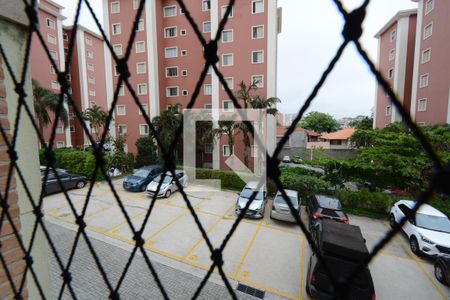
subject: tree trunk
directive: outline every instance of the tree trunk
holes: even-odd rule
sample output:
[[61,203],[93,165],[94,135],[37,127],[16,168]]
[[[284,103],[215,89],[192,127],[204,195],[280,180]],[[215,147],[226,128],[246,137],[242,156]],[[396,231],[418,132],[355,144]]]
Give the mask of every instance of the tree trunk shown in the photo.
[[250,141],[248,133],[245,129],[243,132],[244,150],[244,163],[246,167],[249,167],[249,153]]

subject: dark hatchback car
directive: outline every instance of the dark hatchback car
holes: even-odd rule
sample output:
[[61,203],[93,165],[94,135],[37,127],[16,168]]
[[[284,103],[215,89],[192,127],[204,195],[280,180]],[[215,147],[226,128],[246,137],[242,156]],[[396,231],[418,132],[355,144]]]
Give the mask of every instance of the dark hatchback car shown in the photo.
[[307,202],[306,211],[307,209],[309,228],[313,227],[316,221],[322,219],[329,219],[334,220],[339,222],[348,223],[348,218],[346,214],[343,210],[340,202],[337,198],[329,196],[321,195],[312,195],[307,198]]
[[133,174],[129,176],[125,179],[123,183],[123,187],[125,190],[132,191],[136,192],[145,191],[147,186],[152,180],[163,172],[163,168],[159,165],[151,165],[149,166],[145,166],[141,168]]
[[443,284],[448,285],[450,286],[450,255],[441,255],[439,256],[438,256],[434,266],[434,271],[436,279]]
[[57,178],[53,170],[49,170],[48,176],[46,182],[44,183],[45,170],[41,168],[41,182],[43,191],[46,195],[62,191],[62,189],[67,190],[75,188],[83,188],[86,184],[86,178],[87,177],[69,173],[62,169],[55,169],[61,181],[62,187],[58,182]]
[[312,252],[309,262],[305,289],[308,295],[315,299],[328,299],[371,300],[375,300],[376,298],[373,281],[368,267],[364,268],[355,275],[350,283],[345,288],[341,289],[345,294],[339,295],[324,267],[325,264],[336,281],[344,280],[350,276],[369,255],[369,252],[359,227],[330,220],[324,219],[315,225],[316,232],[314,242],[324,261],[319,261],[316,253]]

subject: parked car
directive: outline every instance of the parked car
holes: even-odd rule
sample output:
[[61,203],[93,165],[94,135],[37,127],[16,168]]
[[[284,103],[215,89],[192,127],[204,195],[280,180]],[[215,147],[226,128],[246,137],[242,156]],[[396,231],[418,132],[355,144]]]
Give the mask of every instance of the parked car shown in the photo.
[[[427,204],[422,204],[416,214],[407,219],[402,228],[409,240],[411,251],[417,255],[424,254],[428,256],[435,256],[439,254],[450,254],[450,220],[445,214],[433,207]],[[389,220],[391,227],[395,227],[402,219],[409,215],[410,211],[415,207],[415,201],[407,200],[400,200],[393,205],[390,212]]]
[[282,162],[285,163],[290,163],[291,161],[290,156],[287,156],[287,155],[283,157]]
[[[172,173],[166,172],[164,177],[163,174],[161,174],[154,178],[148,185],[146,189],[146,194],[150,197],[154,197],[158,187],[159,183],[162,181],[157,197],[164,197],[168,198],[173,193],[178,190],[178,186],[177,186],[176,182],[172,176]],[[188,178],[183,170],[175,170],[175,174],[179,181],[182,186],[186,187],[188,183]]]
[[369,254],[366,244],[359,227],[326,219],[324,219],[316,224],[317,233],[314,241],[321,256],[324,261],[319,261],[316,253],[312,252],[309,262],[305,289],[308,295],[316,299],[355,299],[362,300],[366,299],[375,300],[376,298],[373,281],[368,267],[363,268],[345,290],[349,294],[345,295],[337,295],[331,280],[324,268],[323,263],[328,266],[332,277],[336,279],[341,279],[346,278],[368,258]]
[[300,156],[297,155],[292,158],[292,162],[295,164],[301,164],[302,162],[302,158],[301,160]]
[[343,212],[342,206],[338,198],[322,195],[312,195],[307,198],[307,204],[306,211],[307,209],[309,228],[313,227],[315,222],[320,219],[329,219],[345,223],[348,223],[349,221],[348,217],[344,211]]
[[[295,219],[291,212],[291,211],[280,191],[278,191],[273,201],[272,208],[270,214],[270,218],[284,221],[295,222]],[[297,191],[289,190],[285,190],[289,200],[297,211],[298,215],[300,215],[300,203]]]
[[434,273],[437,280],[443,284],[448,285],[450,286],[450,255],[439,255],[434,265]]
[[250,199],[250,198],[255,191],[257,192],[253,200],[245,214],[246,217],[253,218],[263,218],[267,200],[267,194],[265,186],[261,187],[261,189],[257,190],[258,185],[258,181],[253,181],[247,183],[247,184],[240,193],[238,193],[239,196],[237,200],[235,211],[237,215],[240,215],[242,211]]
[[[78,175],[69,173],[65,170],[61,169],[56,169],[56,172],[51,169],[48,174],[46,182],[44,182],[45,168],[41,168],[41,182],[43,191],[46,195],[57,192],[62,191],[62,189],[67,190],[75,188],[81,189],[85,186],[87,181],[85,176]],[[61,181],[62,188],[57,179],[55,174],[57,173]]]
[[149,166],[145,166],[141,168],[133,174],[129,176],[125,179],[123,183],[123,187],[125,190],[138,192],[141,191],[145,191],[147,186],[152,180],[163,172],[163,168],[159,165],[151,165]]

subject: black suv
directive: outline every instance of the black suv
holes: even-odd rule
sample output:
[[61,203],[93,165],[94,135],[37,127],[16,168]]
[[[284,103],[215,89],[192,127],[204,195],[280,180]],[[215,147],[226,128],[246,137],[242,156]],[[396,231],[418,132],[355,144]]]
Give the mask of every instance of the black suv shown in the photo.
[[317,220],[322,219],[330,219],[344,223],[348,223],[349,220],[346,214],[342,209],[342,206],[338,198],[322,195],[312,195],[307,198],[307,204],[306,208],[308,215],[308,219],[309,227],[312,228]]
[[369,255],[369,253],[359,227],[330,220],[324,219],[314,226],[317,231],[314,242],[323,259],[323,262],[318,260],[316,253],[312,253],[309,261],[306,284],[306,290],[307,294],[316,299],[328,299],[375,300],[376,298],[374,287],[371,275],[367,266],[354,276],[352,281],[341,290],[347,294],[343,295],[337,295],[336,291],[328,274],[325,270],[323,263],[327,266],[331,274],[336,281],[344,280],[350,276]]

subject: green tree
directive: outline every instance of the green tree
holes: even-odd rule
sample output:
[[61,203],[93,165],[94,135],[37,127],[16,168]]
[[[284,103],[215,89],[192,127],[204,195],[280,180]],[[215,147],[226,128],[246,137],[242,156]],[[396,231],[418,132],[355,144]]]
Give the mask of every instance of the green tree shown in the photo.
[[340,129],[340,125],[337,120],[336,120],[330,115],[325,113],[317,112],[309,112],[300,122],[298,126],[307,129],[312,130],[316,132],[321,133],[327,132],[327,133],[336,131]]
[[136,160],[136,166],[139,167],[156,163],[158,161],[157,150],[153,137],[149,136],[145,137],[143,137],[138,139],[136,142],[137,151]]
[[89,122],[92,130],[94,132],[95,136],[95,141],[98,143],[100,139],[101,129],[104,129],[103,128],[106,123],[108,117],[108,113],[105,112],[100,106],[94,105],[94,106],[87,109],[83,112],[83,119]]
[[111,162],[111,166],[117,167],[120,171],[124,172],[129,171],[129,163],[127,154],[125,152],[125,144],[127,137],[126,135],[119,135],[115,138],[111,138],[113,146],[113,152]]
[[[176,137],[176,133],[179,127],[182,126],[183,120],[183,115],[184,114],[180,113],[181,107],[182,106],[179,104],[169,106],[167,110],[164,110],[160,115],[153,118],[152,123],[162,142],[167,152]],[[182,137],[179,137],[175,144],[175,148],[174,159],[176,159],[176,154],[182,154],[182,145],[183,147]]]
[[350,127],[362,130],[371,130],[373,127],[373,118],[367,116],[360,120],[356,120],[352,121],[347,125]]
[[[33,104],[35,112],[35,116],[38,122],[39,131],[42,137],[44,137],[44,128],[52,122],[51,117],[49,113],[55,114],[57,110],[59,103],[59,95],[54,93],[50,90],[43,87],[35,80],[32,81],[33,95]],[[68,115],[67,111],[62,104],[60,113],[59,118],[63,123],[65,128],[68,124]],[[44,147],[44,145],[41,146]]]

